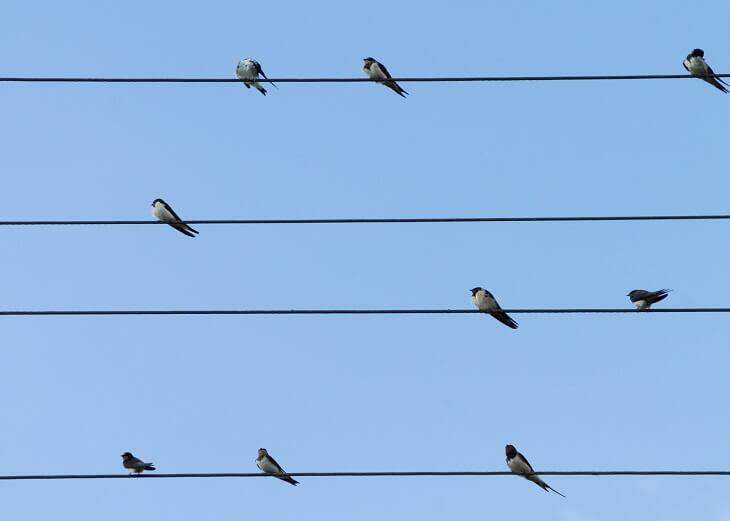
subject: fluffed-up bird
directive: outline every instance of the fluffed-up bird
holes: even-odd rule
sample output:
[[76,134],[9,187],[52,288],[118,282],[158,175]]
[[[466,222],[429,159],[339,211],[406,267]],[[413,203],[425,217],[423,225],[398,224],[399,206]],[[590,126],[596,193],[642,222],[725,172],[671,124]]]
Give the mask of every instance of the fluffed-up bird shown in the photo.
[[551,490],[562,497],[566,497],[545,483],[538,475],[534,474],[534,470],[524,455],[517,451],[513,445],[508,444],[505,448],[506,456],[506,462],[509,468],[513,473],[523,475],[527,480],[531,481],[547,491]]
[[401,96],[405,98],[408,93],[395,82],[385,66],[370,56],[364,59],[363,70],[370,79],[375,80],[389,88]]
[[123,462],[123,467],[130,471],[130,475],[133,473],[137,474],[141,474],[144,470],[152,471],[156,470],[153,463],[149,463],[145,462],[134,456],[131,452],[126,452],[121,455]]
[[190,237],[195,237],[199,232],[183,222],[168,203],[158,197],[152,203],[152,214],[159,220],[168,224],[172,227],[184,234]]
[[516,330],[519,327],[517,322],[512,319],[507,313],[503,311],[493,295],[487,290],[481,287],[475,287],[470,290],[472,295],[472,303],[481,311],[488,313],[493,317],[509,327]]
[[268,80],[260,65],[255,59],[248,58],[238,62],[236,69],[236,77],[244,82],[245,86],[249,88],[253,86],[255,88],[264,95],[266,95],[267,91],[257,80],[259,75]]
[[683,61],[684,68],[691,74],[698,77],[725,93],[729,93],[725,85],[730,86],[730,85],[721,78],[717,77],[712,68],[708,65],[704,59],[704,50],[697,48],[692,51]]
[[634,289],[627,294],[631,302],[635,305],[638,310],[645,310],[650,309],[652,305],[666,298],[671,290],[669,289],[663,289],[655,291],[649,291],[641,289]]
[[264,473],[273,475],[279,479],[296,486],[299,482],[295,480],[285,472],[272,456],[270,456],[265,448],[260,448],[258,451],[258,456],[255,461],[259,469]]

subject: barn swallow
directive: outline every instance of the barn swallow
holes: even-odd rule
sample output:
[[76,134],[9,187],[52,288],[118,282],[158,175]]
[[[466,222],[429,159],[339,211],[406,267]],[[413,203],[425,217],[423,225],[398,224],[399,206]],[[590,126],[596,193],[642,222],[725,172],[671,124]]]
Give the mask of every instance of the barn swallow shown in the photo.
[[723,85],[728,85],[722,78],[718,78],[710,66],[704,61],[704,50],[697,48],[692,51],[683,61],[684,68],[691,74],[707,82],[723,92],[728,94],[728,89]]
[[274,458],[270,456],[265,448],[260,448],[258,451],[258,456],[255,461],[259,469],[265,473],[273,475],[279,479],[296,486],[299,482],[295,480],[284,471],[282,467],[278,464]]
[[475,287],[470,290],[472,294],[472,303],[481,311],[488,313],[496,319],[513,329],[518,329],[518,323],[511,318],[508,314],[503,311],[492,294],[486,289],[479,287]]
[[268,80],[258,61],[248,58],[238,62],[236,69],[236,75],[238,79],[242,80],[248,89],[252,86],[264,95],[266,95],[267,91],[258,81],[255,81],[260,75],[264,78]]
[[551,490],[562,497],[566,497],[548,485],[536,474],[534,474],[534,470],[526,458],[512,445],[507,444],[505,448],[506,456],[506,462],[511,471],[516,474],[520,474],[527,479],[535,483],[546,491]]
[[663,289],[656,291],[648,291],[640,289],[636,289],[629,292],[627,295],[638,310],[646,310],[651,308],[651,305],[656,303],[666,298],[671,290],[669,289]]
[[408,93],[403,89],[394,81],[393,82],[392,77],[384,65],[371,57],[368,57],[363,60],[364,62],[363,70],[371,80],[375,80],[391,89],[401,96],[405,98]]
[[168,224],[172,227],[184,234],[191,237],[195,237],[199,232],[183,222],[175,212],[164,200],[157,198],[152,203],[152,214],[159,220]]
[[152,471],[157,470],[152,463],[147,463],[137,458],[130,452],[126,452],[121,455],[123,459],[123,468],[130,470],[130,476],[132,473],[141,474],[145,470]]

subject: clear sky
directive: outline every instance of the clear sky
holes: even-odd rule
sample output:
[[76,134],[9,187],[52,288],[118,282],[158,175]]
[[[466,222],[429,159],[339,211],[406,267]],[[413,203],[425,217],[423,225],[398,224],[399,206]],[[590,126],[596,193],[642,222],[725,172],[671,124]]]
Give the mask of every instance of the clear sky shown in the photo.
[[[727,367],[730,362],[725,315],[515,315],[522,328],[515,332],[482,315],[404,316],[2,318],[3,426],[0,430],[0,474],[122,472],[120,454],[128,450],[157,465],[159,472],[251,472],[258,447],[266,447],[288,471],[444,470],[505,470],[504,444],[514,443],[538,470],[728,469]],[[728,213],[728,96],[697,80],[602,82],[405,84],[409,99],[374,84],[283,84],[265,97],[240,85],[0,84],[3,189],[0,193],[0,219],[147,219],[152,199],[163,196],[185,219]],[[673,288],[664,306],[727,306],[729,249],[726,222],[265,226],[201,226],[195,240],[162,226],[3,228],[2,309],[207,308],[470,308],[469,287],[489,287],[504,307],[622,307],[631,288]],[[680,62],[693,47],[702,47],[716,72],[730,72],[727,2],[632,1],[594,2],[278,2],[16,1],[4,1],[0,21],[3,75],[232,77],[239,58],[256,57],[269,77],[360,76],[363,56],[375,56],[396,76],[685,73]],[[566,500],[512,476],[467,478],[303,478],[296,489],[275,479],[140,480],[1,482],[4,520],[116,520],[142,519],[409,520],[730,520],[728,481],[723,478],[545,478]]]

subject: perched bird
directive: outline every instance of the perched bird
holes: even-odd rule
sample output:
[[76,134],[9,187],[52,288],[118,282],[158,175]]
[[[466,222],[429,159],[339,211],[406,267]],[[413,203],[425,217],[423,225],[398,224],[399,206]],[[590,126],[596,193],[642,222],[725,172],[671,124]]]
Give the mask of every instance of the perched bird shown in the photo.
[[656,303],[666,298],[671,290],[669,289],[663,289],[656,291],[648,291],[640,289],[634,289],[627,294],[631,302],[635,305],[638,310],[646,310],[651,308],[651,305]]
[[394,81],[393,82],[392,77],[384,65],[371,57],[364,58],[363,70],[371,80],[375,80],[391,89],[401,96],[405,98],[408,93],[403,89]]
[[723,92],[728,94],[728,89],[723,85],[730,85],[721,78],[716,77],[714,72],[710,66],[704,61],[704,51],[701,49],[694,49],[683,61],[684,68],[691,74],[707,82]]
[[252,86],[264,95],[266,95],[267,91],[257,80],[259,75],[268,80],[262,69],[260,64],[255,60],[248,58],[238,62],[236,69],[236,75],[238,79],[242,80],[248,89]]
[[137,458],[130,452],[126,452],[121,455],[123,462],[123,468],[130,470],[130,476],[132,473],[141,474],[145,470],[152,471],[156,470],[152,463],[147,463]]
[[299,482],[295,480],[285,472],[281,466],[270,456],[265,448],[260,448],[258,451],[258,456],[255,461],[259,469],[265,473],[274,475],[279,479],[296,486]]
[[195,237],[199,232],[183,222],[175,212],[164,200],[157,198],[152,203],[152,214],[159,220],[168,224],[172,227],[184,234],[191,237]]
[[508,314],[503,311],[492,294],[486,289],[479,287],[475,287],[470,290],[472,294],[472,303],[481,311],[488,313],[493,317],[514,330],[518,328],[518,323],[511,318]]
[[[534,470],[526,458],[512,445],[507,444],[505,448],[507,465],[514,474],[522,474],[527,479],[535,483],[546,491],[551,490],[562,497],[566,497],[545,483],[538,475],[534,474]],[[526,474],[533,474],[531,475],[524,475]]]

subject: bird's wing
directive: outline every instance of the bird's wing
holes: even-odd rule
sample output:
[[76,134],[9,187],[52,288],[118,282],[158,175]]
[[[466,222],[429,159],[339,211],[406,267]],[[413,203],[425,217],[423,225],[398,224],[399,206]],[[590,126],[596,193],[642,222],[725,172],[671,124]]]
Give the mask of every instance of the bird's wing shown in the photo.
[[169,204],[165,203],[163,203],[166,210],[171,214],[173,218],[179,221],[183,220],[176,214],[176,213]]
[[712,68],[708,65],[706,65],[707,69],[707,73],[715,79],[721,83],[725,84],[726,85],[730,85],[721,78],[717,77]]
[[391,79],[392,77],[391,75],[385,66],[381,63],[376,61],[377,64],[380,69],[387,79]]

